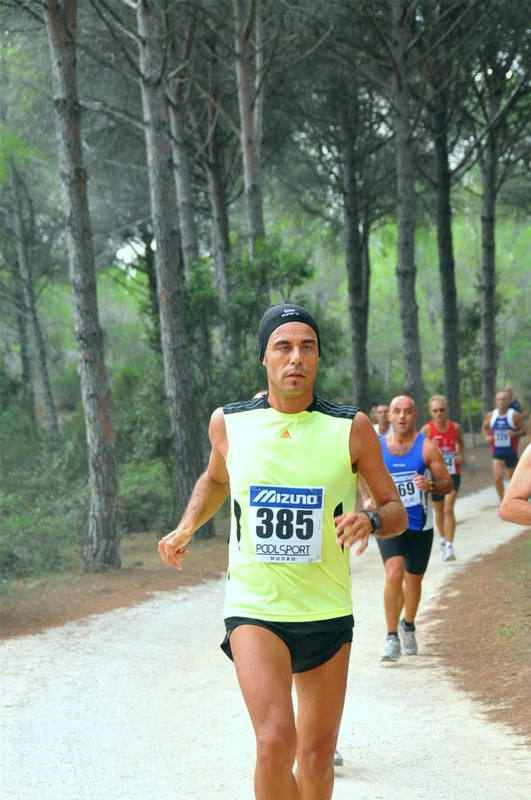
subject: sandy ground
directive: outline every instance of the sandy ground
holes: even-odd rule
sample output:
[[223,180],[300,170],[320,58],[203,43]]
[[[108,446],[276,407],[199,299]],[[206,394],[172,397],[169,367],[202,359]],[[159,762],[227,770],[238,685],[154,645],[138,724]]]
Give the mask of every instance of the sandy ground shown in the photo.
[[[224,580],[159,595],[133,608],[121,609],[31,636],[15,638],[2,644],[2,764],[1,795],[4,800],[170,800],[251,799],[255,747],[252,731],[231,664],[217,647],[223,636],[222,609]],[[430,609],[444,601],[444,582],[472,560],[522,532],[522,528],[498,521],[494,488],[457,501],[456,563],[442,563],[434,551],[424,585],[424,594],[418,623],[419,655],[385,667],[378,660],[385,636],[382,598],[383,570],[375,543],[362,557],[352,556],[356,624],[348,692],[339,745],[346,764],[336,770],[335,800],[371,799],[394,800],[516,800],[530,797],[531,751],[506,725],[490,723],[483,711],[447,678],[434,635],[430,633]]]

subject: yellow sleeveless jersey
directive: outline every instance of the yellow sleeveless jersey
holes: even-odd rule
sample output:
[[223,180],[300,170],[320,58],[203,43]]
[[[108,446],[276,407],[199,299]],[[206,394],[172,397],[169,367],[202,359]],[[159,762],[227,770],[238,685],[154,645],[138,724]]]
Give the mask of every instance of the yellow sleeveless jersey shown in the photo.
[[316,396],[310,408],[297,414],[283,414],[270,407],[265,396],[254,400],[231,404],[224,407],[228,444],[227,464],[231,490],[231,525],[228,575],[224,616],[242,616],[282,622],[298,622],[330,619],[351,614],[352,607],[349,551],[337,545],[333,517],[354,507],[357,479],[352,473],[349,448],[351,424],[358,409],[325,401]]

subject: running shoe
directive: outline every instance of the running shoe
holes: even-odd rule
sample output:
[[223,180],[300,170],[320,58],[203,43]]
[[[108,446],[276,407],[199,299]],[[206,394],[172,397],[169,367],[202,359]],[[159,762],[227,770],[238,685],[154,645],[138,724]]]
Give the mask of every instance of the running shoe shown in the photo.
[[380,661],[385,662],[396,662],[401,654],[401,648],[399,640],[394,636],[388,636],[383,650],[380,657]]
[[453,549],[453,542],[447,542],[444,550],[442,556],[443,561],[452,561],[456,559],[455,553]]
[[419,652],[414,629],[413,631],[406,630],[403,625],[403,619],[399,623],[398,630],[401,646],[401,652],[406,655],[415,655]]
[[344,760],[342,756],[336,748],[334,755],[334,766],[343,766],[344,762]]
[[441,537],[440,542],[440,550],[441,560],[445,560],[446,543],[446,539]]

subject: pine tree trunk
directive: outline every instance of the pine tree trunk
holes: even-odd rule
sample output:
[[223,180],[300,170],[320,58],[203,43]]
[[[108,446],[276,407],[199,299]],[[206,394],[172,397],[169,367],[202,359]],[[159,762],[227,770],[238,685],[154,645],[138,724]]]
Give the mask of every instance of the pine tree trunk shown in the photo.
[[446,94],[438,90],[438,106],[432,113],[432,125],[434,140],[436,187],[436,216],[443,323],[443,352],[445,393],[449,408],[450,417],[455,421],[461,423],[461,408],[459,362],[458,318],[457,292],[455,277],[455,265],[453,253],[451,199],[451,182],[447,151],[446,114]]
[[66,226],[76,336],[87,438],[91,495],[85,556],[87,567],[120,567],[120,554],[117,518],[118,502],[118,467],[111,404],[111,395],[105,369],[103,334],[99,323],[94,255],[87,194],[87,177],[83,166],[80,124],[80,106],[77,98],[76,75],[76,0],[45,0],[44,8],[52,61],[55,117]]
[[350,321],[354,362],[353,379],[353,404],[367,410],[369,406],[369,382],[367,354],[368,304],[367,282],[364,268],[358,204],[358,193],[355,158],[356,146],[356,98],[352,98],[346,102],[347,108],[342,121],[343,175],[345,222],[346,266],[348,282]]
[[16,239],[17,260],[25,310],[29,321],[38,383],[43,406],[45,423],[47,432],[53,437],[57,437],[59,433],[59,426],[51,386],[43,334],[38,317],[34,294],[32,276],[29,267],[26,246],[26,236],[23,220],[19,178],[13,164],[9,166],[13,213],[13,223]]
[[255,241],[265,238],[265,228],[263,214],[263,204],[261,180],[261,159],[260,100],[256,95],[251,63],[251,32],[256,19],[256,0],[233,0],[236,25],[235,38],[236,68],[244,178],[245,192],[251,256],[254,252]]
[[393,47],[395,64],[394,88],[396,161],[397,175],[398,257],[397,274],[403,342],[404,376],[404,392],[415,400],[419,415],[419,422],[423,422],[425,414],[424,405],[424,390],[417,304],[415,286],[416,279],[415,248],[416,208],[414,154],[410,117],[410,101],[407,80],[405,19],[407,10],[406,0],[392,0]]
[[[175,455],[178,471],[179,498],[182,512],[203,469],[201,440],[195,415],[187,338],[184,317],[183,269],[176,201],[176,192],[172,161],[169,113],[162,79],[165,44],[163,37],[163,10],[158,0],[140,0],[137,6],[137,24],[141,40],[140,49],[141,87],[153,222],[157,247],[156,260],[162,348],[166,390],[169,406]],[[197,533],[198,538],[205,538],[215,534],[212,520]]]
[[484,414],[493,407],[496,385],[497,360],[496,321],[496,286],[495,263],[495,219],[497,154],[496,131],[492,130],[489,134],[482,161],[482,174],[483,192],[481,217],[482,227],[482,257],[480,287],[481,327],[481,355],[482,405]]
[[[218,116],[215,102],[210,100],[207,107],[208,133],[208,144],[202,160],[202,164],[207,178],[208,194],[211,210],[212,238],[212,247],[216,285],[224,309],[229,305],[228,257],[230,250],[229,218],[223,154],[220,141]],[[217,43],[215,39],[211,39],[208,44],[208,50],[210,54],[209,69],[209,91],[212,98],[216,98],[218,94],[217,87],[217,80],[219,65],[216,49]]]
[[21,359],[21,373],[24,397],[31,417],[32,429],[32,438],[36,438],[37,430],[35,396],[33,388],[31,358],[30,351],[29,338],[27,328],[27,313],[21,287],[17,286],[15,292],[15,300]]
[[170,114],[173,156],[178,208],[178,215],[182,240],[182,247],[185,271],[188,271],[189,265],[199,260],[199,251],[196,226],[195,222],[189,159],[186,144],[186,129],[181,94],[179,87],[171,94]]
[[204,160],[208,189],[208,194],[211,208],[212,234],[214,257],[214,264],[216,283],[223,307],[227,306],[229,299],[228,266],[228,257],[230,249],[229,224],[226,189],[223,181],[218,137],[216,128],[211,133],[211,139],[208,150],[208,158]]

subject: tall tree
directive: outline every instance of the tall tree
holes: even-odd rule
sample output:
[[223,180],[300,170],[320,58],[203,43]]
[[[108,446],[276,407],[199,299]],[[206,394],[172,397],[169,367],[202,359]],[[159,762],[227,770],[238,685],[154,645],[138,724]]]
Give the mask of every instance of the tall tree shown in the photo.
[[[258,9],[258,0],[233,0],[235,23],[235,44],[237,84],[240,119],[240,129],[250,250],[252,257],[256,241],[265,238],[265,226],[263,212],[261,161],[263,95],[262,77],[260,68],[263,56]],[[253,47],[253,27],[256,33],[256,42]],[[257,63],[257,68],[253,73],[253,57]]]
[[415,285],[416,279],[415,246],[416,214],[415,163],[412,119],[414,119],[411,96],[408,83],[408,66],[407,61],[410,43],[408,39],[409,16],[407,0],[392,0],[391,11],[392,26],[391,33],[391,52],[393,62],[397,192],[398,240],[398,256],[397,273],[403,341],[404,369],[404,391],[414,399],[421,419],[424,415],[424,385],[422,373],[422,357],[420,343],[418,308]]
[[170,114],[173,156],[178,204],[178,210],[185,270],[189,268],[190,264],[199,261],[199,252],[197,231],[195,221],[190,162],[187,144],[188,133],[186,127],[185,71],[189,59],[192,36],[192,26],[190,25],[181,57],[176,36],[171,37],[170,48],[173,69],[167,80]]
[[[184,276],[176,201],[176,189],[173,169],[169,113],[164,80],[164,58],[167,46],[164,7],[160,0],[140,0],[136,3],[142,96],[153,223],[157,246],[156,261],[163,361],[176,461],[178,466],[178,483],[181,506],[184,508],[203,469],[201,438],[196,418],[185,323],[183,286]],[[198,539],[214,535],[213,521],[211,521],[201,529]]]
[[46,429],[51,436],[57,437],[59,433],[59,427],[50,380],[44,339],[42,329],[38,317],[33,281],[28,256],[27,243],[30,239],[30,233],[27,229],[24,219],[22,193],[22,180],[17,170],[13,159],[9,159],[9,164],[13,225],[13,229],[15,237],[18,270],[22,291],[25,315],[29,321],[38,383],[43,406]]
[[[529,76],[531,72],[527,32],[521,23],[527,4],[516,0],[510,4],[495,5],[489,18],[489,24],[483,32],[483,38],[478,56],[474,86],[476,94],[475,127],[480,129],[479,155],[483,188],[481,217],[482,233],[482,256],[480,281],[482,406],[485,412],[491,408],[496,389],[498,350],[496,331],[497,304],[496,295],[496,205],[498,192],[509,171],[518,163],[513,147],[515,135],[520,138],[531,117],[529,102]],[[502,170],[502,159],[505,154],[505,163]]]
[[474,33],[483,11],[476,0],[458,6],[450,0],[437,6],[434,17],[435,40],[431,46],[429,80],[431,94],[427,99],[428,122],[433,144],[434,170],[435,217],[437,236],[442,308],[444,388],[452,419],[461,422],[461,401],[459,360],[458,309],[452,229],[452,210],[451,201],[452,173],[449,161],[449,137],[454,118],[458,113],[462,122],[466,96],[470,88],[470,61],[475,52]]
[[354,403],[364,409],[368,409],[370,401],[369,376],[367,354],[367,341],[369,298],[369,281],[368,258],[364,258],[362,245],[360,211],[359,207],[357,179],[356,174],[360,172],[357,161],[358,145],[357,138],[359,101],[353,79],[345,93],[344,112],[342,116],[342,144],[345,223],[346,265],[349,293],[349,303],[354,361],[353,380],[354,378],[353,395]]
[[110,390],[105,368],[103,335],[99,321],[94,256],[87,191],[87,176],[83,165],[79,102],[77,95],[76,66],[76,35],[77,7],[76,0],[42,0],[52,61],[55,117],[71,280],[76,337],[87,438],[91,495],[87,543],[84,552],[88,567],[120,567],[120,553],[117,519],[118,501],[118,469]]

